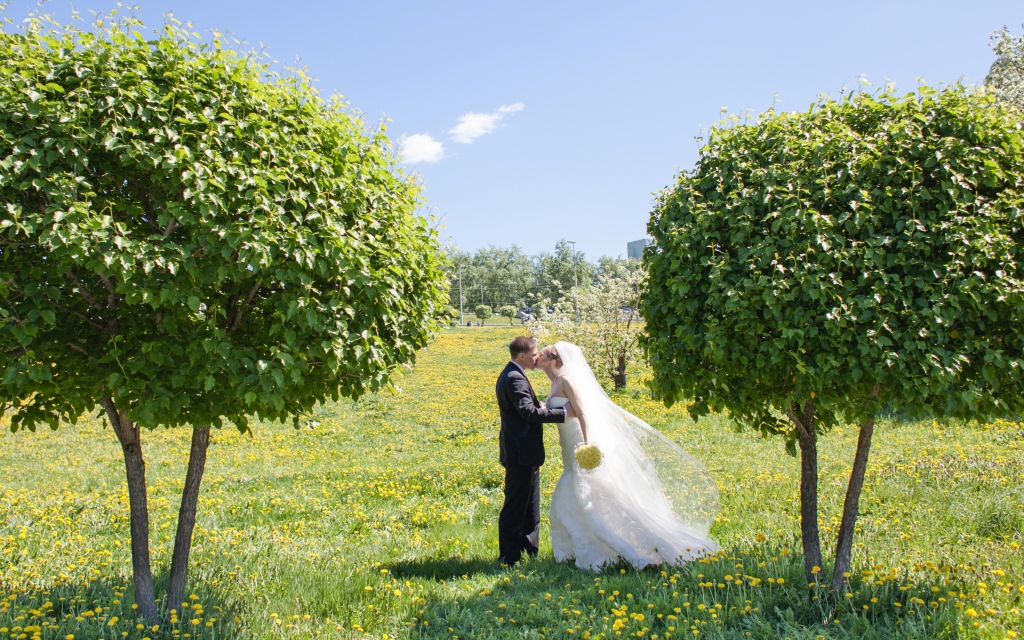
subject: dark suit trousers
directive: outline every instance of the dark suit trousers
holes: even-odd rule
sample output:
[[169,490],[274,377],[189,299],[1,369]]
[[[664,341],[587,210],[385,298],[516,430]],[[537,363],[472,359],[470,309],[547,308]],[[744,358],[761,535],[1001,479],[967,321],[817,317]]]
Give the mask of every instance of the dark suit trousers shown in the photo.
[[538,552],[540,513],[540,479],[538,466],[524,466],[507,463],[505,469],[504,503],[500,512],[498,527],[500,561],[511,566],[520,559],[523,552],[535,556]]

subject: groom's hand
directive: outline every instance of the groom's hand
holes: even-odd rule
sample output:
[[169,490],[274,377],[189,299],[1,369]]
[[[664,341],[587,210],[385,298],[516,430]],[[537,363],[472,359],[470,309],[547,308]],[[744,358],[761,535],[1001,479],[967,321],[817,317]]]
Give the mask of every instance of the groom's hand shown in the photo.
[[566,418],[573,418],[578,417],[576,413],[571,404],[567,404],[565,407],[566,411]]

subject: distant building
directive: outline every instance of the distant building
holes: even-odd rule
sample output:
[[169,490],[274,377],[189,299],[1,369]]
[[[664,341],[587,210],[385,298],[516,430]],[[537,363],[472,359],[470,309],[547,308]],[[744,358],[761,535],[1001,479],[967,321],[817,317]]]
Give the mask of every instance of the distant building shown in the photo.
[[651,243],[649,239],[645,238],[627,243],[627,258],[636,259],[641,259],[644,248],[650,245]]

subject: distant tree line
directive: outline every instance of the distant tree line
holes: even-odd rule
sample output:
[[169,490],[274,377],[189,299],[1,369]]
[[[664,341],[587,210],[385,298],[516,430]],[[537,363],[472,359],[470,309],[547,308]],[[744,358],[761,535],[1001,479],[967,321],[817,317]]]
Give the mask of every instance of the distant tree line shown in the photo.
[[506,306],[531,307],[541,300],[557,303],[569,294],[577,280],[581,287],[597,283],[602,276],[614,272],[627,263],[626,259],[603,256],[593,261],[587,259],[585,253],[577,252],[575,256],[575,275],[572,245],[566,239],[557,241],[553,251],[530,255],[514,244],[507,248],[492,246],[472,252],[450,249],[448,255],[451,264],[448,270],[450,303],[457,311],[459,304],[460,272],[464,306],[467,313],[472,313],[480,304],[497,309]]

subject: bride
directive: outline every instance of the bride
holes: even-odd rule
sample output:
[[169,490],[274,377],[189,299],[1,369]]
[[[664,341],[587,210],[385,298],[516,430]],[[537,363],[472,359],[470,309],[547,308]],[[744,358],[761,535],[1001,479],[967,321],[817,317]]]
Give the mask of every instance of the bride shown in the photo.
[[[638,569],[648,565],[682,563],[717,552],[719,546],[706,536],[718,510],[718,488],[707,470],[697,460],[651,426],[614,404],[595,378],[579,347],[563,341],[543,348],[536,363],[552,381],[547,403],[550,408],[571,405],[578,416],[558,425],[562,459],[564,468],[552,496],[549,516],[554,557],[559,561],[574,559],[579,568],[598,571],[622,558]],[[592,472],[581,469],[575,461],[575,448],[583,444],[597,445],[604,457],[602,464]]]

